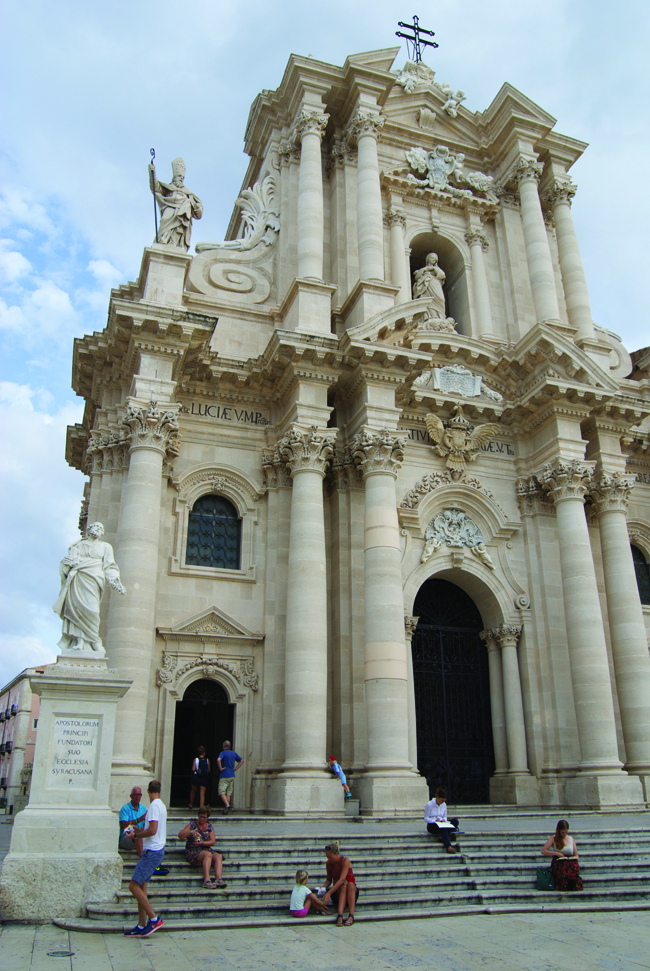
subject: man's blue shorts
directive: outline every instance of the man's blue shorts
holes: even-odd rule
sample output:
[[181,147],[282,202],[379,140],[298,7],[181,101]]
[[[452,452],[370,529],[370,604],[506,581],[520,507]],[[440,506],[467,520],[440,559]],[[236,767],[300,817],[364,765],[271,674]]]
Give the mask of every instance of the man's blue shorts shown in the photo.
[[144,850],[140,859],[135,868],[131,879],[141,886],[148,881],[154,872],[161,863],[164,857],[164,849],[159,850]]

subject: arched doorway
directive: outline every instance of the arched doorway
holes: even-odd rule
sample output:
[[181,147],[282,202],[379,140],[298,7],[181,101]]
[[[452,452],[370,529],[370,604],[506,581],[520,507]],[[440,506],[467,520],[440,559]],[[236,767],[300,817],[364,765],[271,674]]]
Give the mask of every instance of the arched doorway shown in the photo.
[[211,679],[200,679],[189,685],[182,699],[176,703],[170,805],[177,806],[187,806],[191,783],[191,765],[199,744],[204,746],[211,764],[212,780],[205,796],[212,807],[219,806],[217,793],[219,772],[216,764],[224,740],[230,740],[234,744],[233,734],[235,705],[229,703],[228,695],[222,685]]
[[420,618],[412,642],[417,732],[418,770],[427,778],[432,796],[437,786],[444,786],[448,791],[449,800],[455,804],[489,803],[489,782],[494,766],[487,652],[478,635],[484,627],[480,613],[472,600],[461,588],[446,580],[431,578],[422,585],[416,597],[412,614]]

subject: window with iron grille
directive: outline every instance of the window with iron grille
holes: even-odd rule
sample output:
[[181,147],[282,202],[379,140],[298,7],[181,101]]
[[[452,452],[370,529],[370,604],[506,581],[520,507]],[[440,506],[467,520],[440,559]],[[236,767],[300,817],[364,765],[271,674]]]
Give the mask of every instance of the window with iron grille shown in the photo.
[[637,582],[641,603],[645,605],[650,605],[650,570],[643,551],[634,545],[631,546],[636,575]]
[[240,566],[241,524],[237,511],[230,501],[219,495],[204,495],[196,501],[189,515],[187,544],[185,563],[191,565],[238,570]]

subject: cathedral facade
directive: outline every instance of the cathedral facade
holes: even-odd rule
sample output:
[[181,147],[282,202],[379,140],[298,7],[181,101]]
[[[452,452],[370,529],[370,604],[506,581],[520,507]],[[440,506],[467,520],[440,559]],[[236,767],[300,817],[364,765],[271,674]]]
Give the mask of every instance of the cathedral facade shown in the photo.
[[553,117],[506,83],[485,111],[474,113],[421,62],[394,68],[398,48],[350,56],[342,67],[292,55],[278,90],[261,92],[252,106],[244,138],[249,168],[224,241],[187,246],[202,204],[185,186],[183,160],[175,159],[171,184],[151,179],[162,216],[158,241],[145,249],[139,279],[112,292],[106,329],[75,341],[73,387],[87,401],[83,423],[68,430],[67,459],[89,476],[82,519],[103,522],[128,594],[104,600],[102,634],[110,664],[133,683],[119,705],[113,760],[112,801],[118,807],[133,784],[159,777],[173,804],[185,805],[192,757],[201,743],[214,764],[225,738],[244,760],[235,787],[235,806],[255,812],[341,814],[343,795],[325,762],[334,753],[365,815],[419,812],[435,786],[446,785],[451,802],[573,806],[640,804],[650,798],[650,579],[650,350],[629,353],[614,333],[594,323],[570,205],[576,189],[569,173],[586,144],[555,132]]

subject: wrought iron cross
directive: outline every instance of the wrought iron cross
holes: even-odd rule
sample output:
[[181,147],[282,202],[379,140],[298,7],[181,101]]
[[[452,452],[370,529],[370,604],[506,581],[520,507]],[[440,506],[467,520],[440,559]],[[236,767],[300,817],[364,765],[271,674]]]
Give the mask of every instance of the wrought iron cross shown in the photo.
[[411,59],[417,63],[422,60],[422,52],[421,48],[423,45],[438,48],[438,43],[421,38],[420,35],[425,34],[431,37],[435,37],[435,32],[419,27],[419,18],[413,15],[413,24],[409,24],[399,21],[397,25],[413,31],[413,34],[407,34],[400,31],[396,31],[396,36],[406,39],[409,55],[411,50],[410,45],[412,45],[413,54]]

